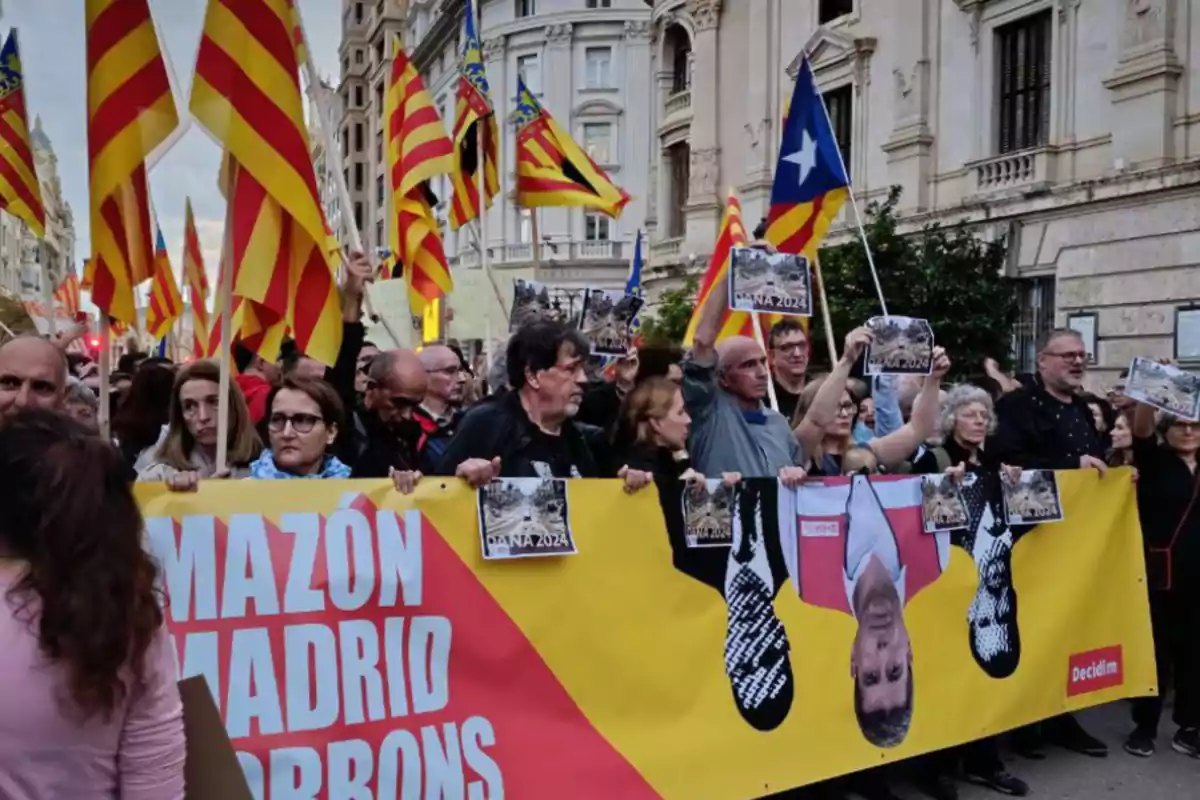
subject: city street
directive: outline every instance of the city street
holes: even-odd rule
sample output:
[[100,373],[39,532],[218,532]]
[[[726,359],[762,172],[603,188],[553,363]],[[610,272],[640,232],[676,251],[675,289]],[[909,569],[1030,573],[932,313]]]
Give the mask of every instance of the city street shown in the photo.
[[[1118,800],[1186,800],[1200,796],[1200,760],[1185,757],[1171,750],[1170,737],[1175,731],[1167,718],[1161,728],[1157,754],[1152,759],[1139,759],[1125,753],[1121,746],[1130,729],[1128,707],[1123,702],[1083,712],[1079,718],[1089,731],[1110,745],[1110,755],[1104,759],[1093,759],[1060,750],[1050,750],[1048,759],[1041,762],[1026,761],[1010,754],[1006,755],[1011,771],[1026,780],[1033,789],[1030,796],[1050,800],[1092,800],[1100,797]],[[974,787],[967,787],[962,793],[963,800],[994,800],[1002,795]],[[906,797],[919,798],[920,794],[904,787],[900,793]]]

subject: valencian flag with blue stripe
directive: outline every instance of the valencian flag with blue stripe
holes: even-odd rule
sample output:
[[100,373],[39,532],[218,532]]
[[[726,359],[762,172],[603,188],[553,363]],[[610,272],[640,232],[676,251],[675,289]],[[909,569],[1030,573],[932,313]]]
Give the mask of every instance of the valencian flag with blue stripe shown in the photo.
[[811,260],[815,259],[817,251],[832,222],[849,196],[850,182],[822,99],[816,88],[807,56],[801,64],[784,130],[771,196],[766,237],[780,252],[805,255]]

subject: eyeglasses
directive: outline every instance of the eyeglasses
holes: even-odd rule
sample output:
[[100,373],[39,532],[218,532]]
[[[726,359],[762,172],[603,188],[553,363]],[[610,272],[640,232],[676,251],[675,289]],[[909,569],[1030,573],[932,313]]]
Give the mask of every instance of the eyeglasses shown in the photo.
[[437,369],[426,369],[426,373],[429,375],[442,375],[448,377],[454,377],[461,373],[466,371],[460,366],[450,366]]
[[295,432],[301,434],[310,433],[319,422],[325,422],[321,417],[305,413],[290,415],[279,413],[273,413],[268,420],[268,427],[271,432],[279,433],[285,430],[286,426],[290,423]]
[[854,403],[840,403],[837,409],[837,414],[844,416],[852,416],[858,408]]
[[785,354],[790,354],[807,352],[808,346],[807,342],[795,342],[793,343],[789,343],[776,345],[772,349]]
[[400,411],[417,408],[423,400],[404,396],[396,395],[398,396],[389,396],[388,400],[393,409]]
[[1068,362],[1073,361],[1085,362],[1087,358],[1087,353],[1080,351],[1056,352],[1045,351],[1044,355],[1056,357]]

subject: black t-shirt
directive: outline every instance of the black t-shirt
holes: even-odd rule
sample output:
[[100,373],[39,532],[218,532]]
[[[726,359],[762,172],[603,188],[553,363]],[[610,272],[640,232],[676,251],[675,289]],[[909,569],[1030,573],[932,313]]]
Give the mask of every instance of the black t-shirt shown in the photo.
[[1095,455],[1104,451],[1101,439],[1095,428],[1094,418],[1089,408],[1077,403],[1066,403],[1047,397],[1046,401],[1055,420],[1055,426],[1067,448],[1066,455],[1075,461],[1085,455]]
[[533,427],[530,432],[530,441],[524,452],[524,457],[528,460],[539,477],[544,478],[582,478],[579,468],[571,462],[571,454],[566,441],[562,436],[554,436],[546,433],[539,428]]
[[792,393],[784,387],[777,381],[774,381],[775,396],[778,403],[778,410],[791,424],[800,397],[799,393]]

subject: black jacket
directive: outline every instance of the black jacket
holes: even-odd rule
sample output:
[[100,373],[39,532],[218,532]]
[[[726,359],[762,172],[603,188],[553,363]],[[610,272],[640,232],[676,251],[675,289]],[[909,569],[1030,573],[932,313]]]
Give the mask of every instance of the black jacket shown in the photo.
[[1146,550],[1147,573],[1149,588],[1200,595],[1200,469],[1196,475],[1168,446],[1158,443],[1155,437],[1133,439],[1134,463],[1139,473],[1137,488],[1139,514]]
[[352,440],[353,452],[351,461],[342,460],[352,467],[352,478],[387,478],[392,467],[398,470],[425,470],[428,466],[422,463],[419,453],[419,442],[420,430],[414,421],[416,440],[408,441],[399,438],[394,430],[380,422],[374,413],[365,410],[355,413],[353,429],[355,435]]
[[[518,392],[507,392],[490,402],[478,405],[467,412],[445,452],[435,466],[435,474],[452,476],[462,462],[472,458],[488,460],[500,457],[502,477],[539,477],[528,452],[536,429],[523,408]],[[569,421],[563,427],[561,435],[573,466],[586,478],[605,477],[588,439],[602,434],[593,428]]]
[[1104,439],[1095,429],[1092,411],[1082,398],[1074,397],[1071,404],[1086,422],[1087,438],[1082,441],[1068,440],[1060,415],[1067,406],[1050,395],[1039,386],[1034,388],[1026,387],[1007,393],[995,404],[998,423],[997,431],[984,448],[992,461],[1029,469],[1077,469],[1081,455],[1087,454],[1103,461],[1105,453]]

